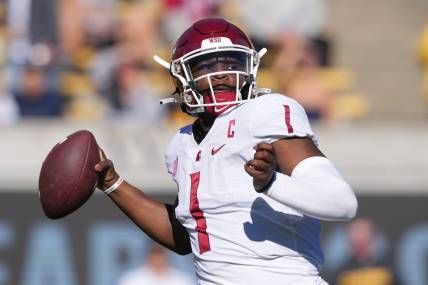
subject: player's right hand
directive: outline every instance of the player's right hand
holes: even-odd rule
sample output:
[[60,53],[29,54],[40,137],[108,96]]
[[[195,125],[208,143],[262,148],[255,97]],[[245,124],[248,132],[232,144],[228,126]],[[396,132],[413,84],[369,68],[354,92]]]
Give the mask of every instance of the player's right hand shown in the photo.
[[113,185],[119,178],[119,176],[115,170],[113,163],[110,159],[107,158],[104,152],[101,148],[99,148],[100,158],[100,162],[96,164],[94,168],[97,173],[98,177],[97,187],[103,191],[107,189]]

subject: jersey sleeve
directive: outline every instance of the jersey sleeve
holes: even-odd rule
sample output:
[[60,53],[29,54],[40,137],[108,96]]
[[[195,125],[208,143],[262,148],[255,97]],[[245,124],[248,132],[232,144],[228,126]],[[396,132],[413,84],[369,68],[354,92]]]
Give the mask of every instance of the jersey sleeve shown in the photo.
[[264,95],[265,98],[259,102],[258,106],[254,110],[251,115],[249,128],[252,135],[257,138],[266,139],[266,142],[271,143],[279,139],[295,137],[309,137],[317,144],[316,138],[312,130],[307,116],[303,108],[296,100],[280,94],[271,94],[269,95]]
[[165,164],[168,172],[172,177],[177,184],[176,177],[178,166],[178,151],[184,147],[183,144],[184,144],[183,139],[185,136],[192,135],[192,125],[187,125],[179,130],[175,135],[169,144],[165,152],[164,157]]
[[164,156],[165,164],[168,172],[172,177],[175,182],[175,176],[177,171],[178,157],[177,150],[177,146],[179,138],[179,134],[177,133],[171,141],[166,150]]

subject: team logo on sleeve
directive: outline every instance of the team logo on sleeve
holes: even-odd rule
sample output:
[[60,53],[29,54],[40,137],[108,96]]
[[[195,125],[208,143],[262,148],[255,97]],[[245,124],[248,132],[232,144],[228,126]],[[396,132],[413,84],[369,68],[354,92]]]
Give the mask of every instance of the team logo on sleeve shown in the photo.
[[172,175],[175,177],[177,173],[178,167],[178,156],[174,161],[172,167]]

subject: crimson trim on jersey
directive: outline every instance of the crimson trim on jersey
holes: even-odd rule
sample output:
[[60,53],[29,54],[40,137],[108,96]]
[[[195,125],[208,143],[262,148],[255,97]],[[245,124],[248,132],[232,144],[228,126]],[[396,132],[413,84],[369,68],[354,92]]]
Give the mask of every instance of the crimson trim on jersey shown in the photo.
[[284,105],[285,111],[285,121],[287,128],[288,133],[293,133],[293,131],[294,131],[290,121],[290,106],[288,105]]
[[190,205],[189,209],[192,216],[196,220],[196,225],[195,230],[197,231],[199,247],[200,254],[203,254],[205,252],[210,251],[210,244],[209,237],[207,231],[207,227],[206,220],[204,216],[203,211],[200,209],[197,194],[200,178],[200,172],[197,172],[190,174],[191,182]]
[[201,150],[199,150],[197,154],[195,159],[197,162],[200,161],[201,157]]

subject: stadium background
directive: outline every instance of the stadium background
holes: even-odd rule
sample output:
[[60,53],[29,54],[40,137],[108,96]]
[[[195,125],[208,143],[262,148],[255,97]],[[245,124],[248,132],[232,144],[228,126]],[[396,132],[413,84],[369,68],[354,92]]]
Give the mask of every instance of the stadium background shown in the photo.
[[[174,109],[157,110],[156,99],[167,95],[173,89],[167,73],[153,64],[150,58],[154,52],[168,59],[172,40],[177,37],[187,22],[205,15],[220,14],[246,28],[243,1],[207,1],[207,7],[187,1],[123,1],[35,0],[3,1],[0,7],[0,284],[32,285],[37,284],[114,284],[125,271],[139,264],[144,257],[148,245],[147,237],[125,218],[106,197],[97,193],[82,209],[59,221],[51,221],[44,217],[38,201],[37,188],[38,172],[44,157],[53,145],[78,128],[91,130],[124,177],[158,199],[169,201],[173,199],[175,189],[163,166],[163,150],[176,128],[189,120]],[[351,1],[330,0],[326,1],[300,1],[309,5],[295,17],[300,19],[314,7],[314,30],[301,29],[301,39],[317,37],[323,60],[311,75],[320,80],[328,94],[321,102],[329,106],[327,113],[315,98],[320,117],[314,118],[313,125],[323,151],[337,166],[353,186],[359,199],[358,216],[369,218],[376,226],[381,250],[386,255],[402,284],[428,285],[428,138],[427,123],[428,49],[428,2],[424,0],[405,0]],[[346,223],[324,223],[322,238],[326,259],[323,276],[333,282],[336,271],[349,254],[345,233]],[[21,105],[9,106],[22,94],[23,78],[28,76],[30,88],[41,71],[47,88],[60,100],[47,100],[46,104],[53,108],[47,111],[37,106],[24,113]],[[277,40],[290,35],[278,27],[275,41],[268,42],[271,53],[260,73],[261,86],[281,90],[283,81],[288,82],[289,78],[279,78],[275,65],[283,47]],[[263,1],[267,7],[251,20],[261,28],[274,11],[268,8],[272,1]],[[172,256],[174,265],[192,275],[191,257]],[[120,74],[110,82],[105,70]],[[189,15],[180,5],[195,7]],[[119,95],[128,92],[133,100],[128,101]],[[132,90],[137,90],[138,98],[132,97]]]

